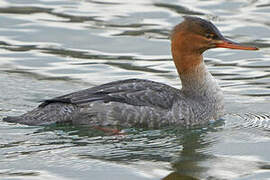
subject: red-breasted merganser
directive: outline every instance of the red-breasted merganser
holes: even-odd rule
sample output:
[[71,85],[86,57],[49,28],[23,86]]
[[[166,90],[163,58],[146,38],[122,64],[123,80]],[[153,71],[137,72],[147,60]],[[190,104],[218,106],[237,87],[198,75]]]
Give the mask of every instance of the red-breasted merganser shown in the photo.
[[186,126],[206,123],[210,120],[216,120],[223,116],[223,95],[221,90],[216,81],[209,72],[204,63],[202,53],[210,48],[224,48],[248,50],[257,50],[257,48],[245,46],[231,41],[223,37],[217,28],[210,22],[197,17],[185,17],[183,22],[174,27],[171,37],[171,48],[173,59],[182,83],[182,89],[177,89],[164,84],[148,80],[132,79],[112,82],[62,96],[47,100],[31,111],[20,116],[12,117],[6,117],[4,121],[20,123],[31,125],[44,125],[61,122],[71,122],[75,124],[84,124],[97,127],[107,126],[138,127],[143,127],[156,128],[173,125]]

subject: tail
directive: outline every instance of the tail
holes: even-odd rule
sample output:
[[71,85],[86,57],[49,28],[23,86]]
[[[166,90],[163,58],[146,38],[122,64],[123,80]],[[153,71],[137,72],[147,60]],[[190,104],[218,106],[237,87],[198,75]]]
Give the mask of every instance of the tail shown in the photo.
[[36,117],[28,116],[28,113],[24,114],[20,116],[10,116],[3,118],[3,122],[4,121],[12,123],[18,123],[28,125],[32,125],[37,126],[42,125],[46,125],[50,124],[55,123],[55,122],[43,120],[42,118]]
[[3,121],[14,123],[16,123],[20,121],[20,116],[9,116],[4,118],[3,117]]
[[3,121],[22,124],[38,126],[43,125],[47,125],[56,123],[61,122],[66,122],[71,121],[74,111],[78,108],[74,105],[65,103],[51,103],[53,104],[49,104],[44,107],[38,107],[20,116],[9,116],[3,119]]

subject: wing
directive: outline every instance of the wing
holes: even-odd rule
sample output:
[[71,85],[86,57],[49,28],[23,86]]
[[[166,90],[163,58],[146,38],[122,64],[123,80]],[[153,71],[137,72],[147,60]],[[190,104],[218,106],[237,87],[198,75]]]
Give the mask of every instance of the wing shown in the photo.
[[164,84],[152,81],[147,80],[133,79],[127,79],[129,80],[117,81],[105,84],[84,90],[58,97],[44,101],[39,107],[43,107],[49,104],[57,102],[68,103],[79,105],[96,101],[103,101],[104,103],[115,102],[119,102],[128,104],[136,106],[143,106],[158,107],[162,108],[167,109],[171,107],[175,98],[179,94],[179,90]]

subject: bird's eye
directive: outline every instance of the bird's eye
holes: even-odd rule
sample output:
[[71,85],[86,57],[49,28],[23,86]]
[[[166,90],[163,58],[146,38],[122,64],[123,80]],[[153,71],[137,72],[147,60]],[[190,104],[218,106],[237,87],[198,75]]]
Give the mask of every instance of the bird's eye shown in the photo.
[[211,39],[214,37],[214,34],[209,34],[209,33],[205,35],[206,38]]

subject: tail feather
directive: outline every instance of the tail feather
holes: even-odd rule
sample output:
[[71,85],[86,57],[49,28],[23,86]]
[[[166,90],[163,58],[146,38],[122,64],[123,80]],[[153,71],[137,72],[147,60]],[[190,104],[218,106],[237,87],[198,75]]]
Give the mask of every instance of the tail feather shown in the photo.
[[3,121],[15,123],[19,123],[29,125],[46,125],[55,123],[60,122],[66,122],[71,121],[75,110],[77,109],[76,105],[64,103],[53,103],[43,107],[38,107],[20,116],[9,116],[3,119]]
[[4,121],[12,123],[18,123],[28,125],[32,125],[37,126],[42,125],[46,125],[51,124],[56,122],[48,121],[44,120],[44,121],[41,119],[36,118],[38,119],[34,118],[36,117],[26,116],[29,114],[27,113],[25,114],[24,114],[20,116],[10,116],[3,118],[3,122]]
[[16,123],[20,121],[20,116],[9,116],[4,118],[3,117],[3,121],[14,123]]

